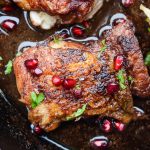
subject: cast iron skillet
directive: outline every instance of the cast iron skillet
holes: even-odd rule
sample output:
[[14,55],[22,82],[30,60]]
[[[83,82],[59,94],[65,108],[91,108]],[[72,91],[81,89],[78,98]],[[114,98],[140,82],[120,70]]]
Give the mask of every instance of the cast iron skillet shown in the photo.
[[[143,119],[132,122],[128,125],[127,129],[122,133],[113,132],[108,134],[101,132],[99,128],[94,119],[87,120],[83,120],[78,122],[63,123],[58,129],[47,134],[45,134],[40,137],[36,135],[31,132],[30,124],[27,119],[27,115],[26,108],[18,101],[19,95],[16,87],[14,74],[6,76],[4,74],[4,66],[8,61],[13,59],[20,44],[25,41],[41,41],[45,39],[56,31],[61,29],[65,27],[57,27],[50,31],[46,32],[40,31],[36,32],[30,29],[29,28],[24,19],[23,12],[17,7],[16,10],[6,15],[18,17],[20,21],[18,27],[12,32],[7,36],[1,33],[0,34],[0,56],[3,56],[3,61],[1,62],[0,69],[1,74],[0,75],[0,149],[5,150],[22,150],[30,149],[35,150],[54,149],[82,149],[86,150],[90,149],[89,144],[89,140],[94,137],[100,135],[105,135],[111,140],[111,144],[110,149],[119,150],[117,149],[126,150],[146,150],[150,149],[150,117],[149,119],[150,111],[150,98],[145,99],[141,99],[137,97],[134,97],[134,105],[141,108],[145,111],[145,116]],[[150,48],[150,33],[147,32],[148,25],[145,21],[145,17],[143,13],[139,10],[139,5],[143,2],[146,6],[150,7],[150,0],[136,0],[135,5],[128,8],[123,8],[119,0],[110,0],[110,2],[104,4],[104,6],[100,12],[98,13],[92,21],[92,27],[88,34],[90,36],[97,36],[100,28],[105,25],[109,24],[110,17],[114,14],[120,12],[126,15],[130,19],[132,20],[136,28],[136,34],[139,40],[144,56]]]

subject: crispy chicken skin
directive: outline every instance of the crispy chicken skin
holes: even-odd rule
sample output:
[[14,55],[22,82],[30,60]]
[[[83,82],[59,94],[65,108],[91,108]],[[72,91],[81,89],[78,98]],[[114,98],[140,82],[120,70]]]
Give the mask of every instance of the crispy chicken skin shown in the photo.
[[82,22],[85,18],[87,14],[91,11],[94,4],[94,0],[13,0],[14,2],[18,4],[18,6],[19,6],[25,10],[33,10],[44,11],[50,14],[51,15],[58,16],[63,20],[63,24],[65,24],[77,22]]
[[[150,78],[147,67],[144,64],[142,52],[139,45],[138,41],[134,34],[134,28],[132,23],[131,22],[127,22],[129,23],[120,24],[109,33],[106,34],[110,34],[112,41],[113,44],[118,43],[119,43],[127,60],[127,66],[126,64],[128,74],[133,77],[133,83],[131,87],[132,93],[134,95],[142,97],[146,97],[150,96]],[[116,37],[118,38],[113,38]]]
[[[53,42],[47,43],[47,46],[42,46],[31,48],[27,50],[20,56],[15,59],[14,64],[14,69],[17,80],[17,84],[21,97],[21,101],[27,105],[30,109],[29,114],[29,118],[33,124],[38,124],[47,131],[50,131],[56,128],[61,122],[66,120],[66,118],[75,112],[85,104],[87,104],[86,110],[83,114],[89,116],[97,115],[101,115],[110,116],[120,120],[126,123],[130,121],[133,116],[132,102],[132,98],[128,84],[126,80],[126,90],[120,90],[116,94],[112,96],[107,94],[105,88],[107,84],[113,82],[117,82],[116,73],[113,69],[112,63],[108,64],[108,60],[113,60],[116,55],[118,54],[113,47],[107,49],[98,60],[99,49],[101,44],[98,43],[96,48],[93,51],[84,45],[71,42],[66,42],[62,41],[57,44]],[[78,82],[76,83],[81,86],[82,90],[82,98],[76,99],[73,95],[71,90],[66,90],[61,86],[57,87],[52,84],[52,75],[58,75],[62,77],[74,79]],[[32,58],[36,58],[39,62],[39,68],[43,70],[43,74],[39,77],[33,77],[28,70],[24,67],[24,61]],[[32,91],[38,92],[42,90],[47,98],[38,106],[34,109],[31,108],[31,102],[30,95]],[[127,79],[126,73],[124,73],[125,78]]]
[[[86,108],[82,115],[83,116],[91,116],[96,115],[112,117],[126,123],[135,118],[134,117],[132,96],[130,88],[134,93],[140,96],[147,96],[149,89],[149,76],[146,68],[143,63],[142,55],[136,38],[134,34],[132,25],[128,21],[114,27],[111,31],[106,32],[104,38],[88,45],[84,45],[69,41],[60,41],[56,43],[55,41],[47,42],[39,46],[31,48],[23,52],[23,54],[15,59],[13,65],[17,83],[18,90],[21,96],[20,102],[21,101],[26,104],[29,109],[29,119],[33,124],[37,124],[47,132],[56,129],[62,121],[67,121],[66,117],[71,117],[73,113],[80,109],[86,104]],[[122,69],[124,70],[123,75],[125,82],[125,88],[123,89],[120,87],[119,91],[111,95],[106,90],[109,83],[117,83],[120,81],[117,79],[118,71],[114,70],[114,59],[118,54],[124,55],[125,59],[125,63]],[[52,84],[52,78],[54,75],[58,75],[62,78],[68,78],[75,79],[78,85],[82,90],[82,97],[77,98],[72,94],[76,87],[69,90],[63,88],[63,86],[59,86],[57,87]],[[28,59],[38,59],[39,64],[38,66],[44,73],[39,77],[33,76],[27,69],[23,63]],[[30,96],[33,91],[37,93],[43,91],[45,98],[34,110],[31,106],[31,100]],[[127,38],[127,41],[132,37],[134,44],[126,45],[125,44],[123,49],[123,41],[121,37]],[[130,85],[127,78],[132,75],[134,79],[134,83]],[[104,46],[104,40],[105,38],[106,46],[104,51],[100,51]],[[148,81],[142,78],[144,74]],[[135,69],[139,67],[139,71]],[[128,50],[124,49],[128,47]],[[140,93],[141,90],[144,93]],[[132,59],[136,57],[136,59]]]

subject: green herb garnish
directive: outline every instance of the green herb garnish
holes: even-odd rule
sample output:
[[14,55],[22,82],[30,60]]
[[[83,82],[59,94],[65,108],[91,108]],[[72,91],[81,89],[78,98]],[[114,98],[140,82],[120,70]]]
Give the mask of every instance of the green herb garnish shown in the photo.
[[107,49],[106,40],[105,39],[101,41],[102,48],[101,46],[100,50],[102,52],[103,52]]
[[144,62],[146,66],[150,66],[150,52],[148,52],[145,58]]
[[135,81],[134,80],[132,76],[128,76],[128,80],[129,80],[131,84]]
[[3,59],[1,55],[0,57],[0,61],[4,60]]
[[55,35],[53,39],[54,43],[58,44],[63,40],[62,37],[56,36]]
[[125,81],[124,73],[125,71],[123,69],[119,71],[117,75],[117,79],[119,80],[119,84],[122,90],[126,89],[126,84],[125,86],[126,79]]
[[44,94],[43,93],[39,93],[38,95],[34,92],[32,92],[31,95],[31,104],[32,108],[34,108],[38,106],[45,98]]
[[68,121],[78,117],[82,115],[86,109],[87,104],[85,104],[81,107],[83,108],[80,108],[70,116],[65,119]]
[[148,23],[150,23],[150,20],[147,16],[146,21]]
[[75,89],[81,89],[81,87],[78,83],[75,87]]
[[9,74],[13,71],[12,70],[13,65],[11,60],[9,60],[7,64],[6,66],[5,64],[6,69],[5,70],[5,75]]
[[17,52],[16,56],[20,56],[22,53],[23,52]]

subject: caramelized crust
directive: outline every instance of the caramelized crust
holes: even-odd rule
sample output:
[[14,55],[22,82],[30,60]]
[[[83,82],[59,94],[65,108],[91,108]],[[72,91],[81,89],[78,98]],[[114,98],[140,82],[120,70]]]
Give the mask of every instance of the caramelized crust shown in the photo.
[[[48,46],[42,46],[30,48],[24,52],[21,56],[17,57],[14,62],[14,69],[17,81],[17,85],[21,96],[21,101],[27,105],[30,109],[29,113],[29,117],[30,121],[34,124],[38,124],[47,131],[50,131],[56,128],[62,121],[66,121],[66,117],[70,116],[85,104],[87,104],[86,110],[83,114],[89,116],[97,115],[101,115],[110,116],[120,120],[126,123],[132,119],[133,115],[132,102],[132,98],[128,84],[126,79],[126,90],[119,90],[116,94],[112,95],[107,94],[106,87],[109,83],[114,82],[118,82],[116,78],[116,71],[114,71],[112,62],[114,58],[118,53],[113,47],[108,47],[106,51],[99,56],[101,46],[101,42],[94,44],[97,45],[93,50],[86,47],[84,45],[71,42],[64,42],[62,41],[58,43],[51,42],[46,44]],[[53,75],[58,75],[62,78],[68,78],[75,79],[82,90],[82,97],[77,99],[72,93],[73,89],[69,90],[65,90],[62,86],[57,87],[52,84],[52,79]],[[24,65],[24,61],[28,59],[38,59],[39,63],[39,67],[44,73],[39,77],[35,77],[28,71]],[[31,102],[30,95],[32,91],[38,92],[41,91],[45,93],[46,99],[38,106],[34,109],[31,108]],[[127,80],[126,73],[124,75]]]
[[44,11],[50,14],[51,15],[57,16],[58,14],[62,19],[62,23],[65,24],[76,22],[82,22],[85,18],[86,15],[91,11],[94,4],[94,0],[12,0],[16,3],[22,8],[25,10],[37,10]]
[[[33,124],[37,124],[46,131],[51,131],[58,127],[62,121],[67,121],[67,117],[69,117],[80,109],[86,104],[86,108],[82,115],[83,116],[91,116],[96,115],[112,117],[121,121],[127,123],[134,118],[132,97],[131,92],[136,95],[141,96],[148,96],[150,92],[149,86],[150,86],[147,68],[144,66],[142,54],[139,47],[138,42],[134,34],[132,25],[128,21],[114,27],[111,31],[107,31],[105,35],[105,43],[104,39],[85,45],[69,41],[50,42],[46,42],[42,45],[36,47],[30,48],[23,52],[23,54],[15,59],[13,64],[17,82],[17,86],[21,97],[20,101],[26,104],[29,109],[29,119]],[[120,88],[117,93],[109,94],[107,91],[107,86],[111,83],[119,83],[117,77],[119,72],[114,69],[114,58],[118,55],[123,55],[125,59],[122,69],[124,70],[123,77],[125,80],[124,89]],[[73,91],[78,87],[68,90],[61,86],[54,86],[52,82],[52,76],[57,75],[63,79],[68,78],[76,80],[77,84],[82,91],[82,95],[79,99],[73,95]],[[25,67],[24,62],[29,59],[38,59],[38,66],[43,72],[40,77],[36,77],[31,74],[29,70]],[[35,108],[31,108],[31,98],[30,96],[33,91],[37,93],[43,92],[46,99]],[[129,75],[133,77],[133,83],[129,86],[128,79]]]
[[132,23],[130,22],[125,22],[127,23],[120,24],[116,27],[109,33],[106,34],[110,34],[111,39],[114,44],[117,43],[118,43],[122,50],[127,60],[127,64],[126,65],[128,74],[132,77],[133,77],[133,82],[131,88],[133,95],[139,96],[142,97],[146,97],[150,96],[150,78],[147,67],[144,64],[142,51],[141,50],[137,39],[134,34],[134,28]]

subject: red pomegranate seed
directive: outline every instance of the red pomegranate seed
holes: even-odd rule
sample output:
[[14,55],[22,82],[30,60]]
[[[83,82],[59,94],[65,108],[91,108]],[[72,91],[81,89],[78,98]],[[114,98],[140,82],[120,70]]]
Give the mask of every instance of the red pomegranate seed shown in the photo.
[[37,68],[36,69],[31,71],[32,74],[36,76],[41,76],[43,72],[41,69]]
[[113,21],[113,26],[115,26],[121,23],[125,23],[127,21],[123,18],[118,18]]
[[117,131],[121,132],[125,130],[126,126],[125,124],[120,122],[121,121],[114,121],[113,124],[115,128],[116,130],[117,128]]
[[59,76],[55,75],[52,77],[52,81],[53,85],[58,86],[62,85],[62,80]]
[[38,126],[35,126],[33,129],[36,134],[41,134],[42,133],[42,129]]
[[73,27],[72,30],[73,35],[78,36],[83,36],[84,32],[83,29],[82,29],[79,27]]
[[65,79],[63,83],[63,87],[66,89],[70,89],[75,87],[76,83],[76,80],[72,79]]
[[82,23],[85,28],[89,28],[90,26],[89,22],[87,21],[83,21]]
[[80,89],[75,89],[73,92],[74,96],[77,98],[81,98],[82,96],[82,90]]
[[107,93],[111,95],[112,94],[116,93],[119,89],[119,85],[116,83],[109,83],[107,86]]
[[30,70],[32,69],[36,69],[38,65],[38,60],[36,59],[28,59],[30,60],[26,60],[25,63],[26,68]]
[[69,35],[67,33],[63,32],[60,34],[60,37],[64,39],[69,37]]
[[121,69],[123,65],[124,59],[122,55],[119,55],[115,57],[114,62],[114,69],[117,71]]
[[90,141],[90,145],[92,149],[97,150],[101,150],[105,149],[109,147],[109,142],[108,138],[107,138],[103,136],[98,136],[100,137],[96,137],[91,140]]
[[11,31],[17,26],[17,23],[15,21],[11,20],[4,20],[6,21],[2,22],[1,27],[2,25],[2,28],[6,30]]
[[15,7],[11,6],[7,5],[9,6],[4,6],[2,9],[2,11],[6,12],[10,12],[14,10],[14,8]]
[[111,131],[112,129],[112,124],[110,120],[106,119],[104,119],[101,123],[101,129],[105,132],[107,133]]
[[131,6],[134,2],[134,0],[122,0],[122,2],[123,6],[127,7]]

